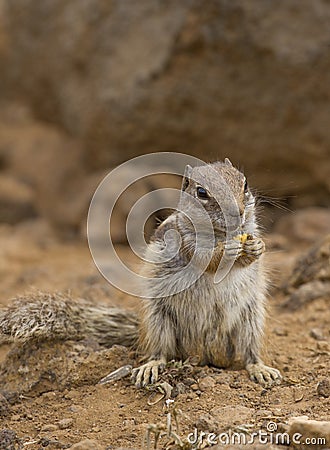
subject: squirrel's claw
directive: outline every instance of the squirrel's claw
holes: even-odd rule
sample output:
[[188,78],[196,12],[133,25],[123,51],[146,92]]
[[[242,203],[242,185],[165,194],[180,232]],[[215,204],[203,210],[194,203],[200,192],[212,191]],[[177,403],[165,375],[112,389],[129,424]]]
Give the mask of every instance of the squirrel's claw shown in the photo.
[[242,255],[243,250],[243,246],[242,242],[235,240],[230,240],[226,242],[224,246],[225,250],[225,256],[230,258],[234,258],[236,259]]
[[260,384],[265,387],[270,387],[273,385],[277,385],[281,383],[282,378],[281,373],[277,369],[269,367],[261,363],[255,364],[249,364],[246,368],[249,374],[251,380],[256,382]]
[[245,242],[244,247],[243,249],[245,254],[250,257],[257,258],[265,251],[265,245],[262,239],[258,238],[253,238],[255,239],[248,240]]
[[145,364],[135,369],[133,369],[131,379],[138,389],[139,388],[144,387],[149,384],[153,384],[157,382],[159,376],[159,372],[164,368],[165,364],[163,360],[151,360]]
[[250,265],[251,263],[255,261],[264,253],[265,249],[265,245],[262,239],[255,237],[250,236],[249,238],[244,241],[244,242],[235,238],[226,242],[225,247],[225,255],[229,258],[233,258],[238,261],[241,265],[246,266]]

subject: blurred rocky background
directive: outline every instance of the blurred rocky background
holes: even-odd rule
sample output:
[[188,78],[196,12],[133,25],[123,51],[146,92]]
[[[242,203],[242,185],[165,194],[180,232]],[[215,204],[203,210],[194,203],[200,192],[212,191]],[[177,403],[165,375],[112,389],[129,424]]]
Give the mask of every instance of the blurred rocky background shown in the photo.
[[323,208],[329,206],[330,176],[330,3],[324,0],[281,0],[277,2],[232,0],[183,0],[179,2],[172,0],[70,0],[0,0],[0,221],[12,224],[34,217],[42,216],[66,236],[81,236],[90,198],[98,183],[109,169],[134,156],[150,152],[171,151],[188,153],[206,160],[222,159],[227,156],[247,173],[252,185],[269,196],[278,198],[292,210],[311,206]]

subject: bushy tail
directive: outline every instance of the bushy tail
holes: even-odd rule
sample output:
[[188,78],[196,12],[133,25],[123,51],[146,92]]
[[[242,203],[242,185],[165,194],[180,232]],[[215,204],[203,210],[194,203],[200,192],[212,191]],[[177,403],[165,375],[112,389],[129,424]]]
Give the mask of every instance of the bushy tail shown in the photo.
[[75,301],[68,295],[58,294],[37,293],[26,297],[16,298],[10,306],[0,310],[0,344],[8,342],[17,341],[24,343],[31,341],[58,340],[78,340],[90,338],[107,347],[117,344],[136,347],[138,338],[139,319],[135,313],[117,308],[98,306],[83,300]]

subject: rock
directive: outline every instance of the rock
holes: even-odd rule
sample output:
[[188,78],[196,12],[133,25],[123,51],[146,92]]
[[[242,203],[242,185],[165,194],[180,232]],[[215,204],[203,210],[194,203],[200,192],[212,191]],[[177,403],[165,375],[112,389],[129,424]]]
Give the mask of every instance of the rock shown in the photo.
[[13,414],[11,417],[11,420],[16,421],[20,421],[21,419],[21,415],[17,414]]
[[187,391],[186,385],[182,382],[177,382],[173,388],[172,395],[173,399],[174,398],[178,396],[178,395],[185,394]]
[[313,328],[310,332],[310,336],[313,338],[318,341],[322,341],[325,340],[325,337],[322,330],[318,328]]
[[209,432],[215,432],[218,430],[218,426],[217,422],[214,417],[210,414],[205,413],[207,414],[203,414],[196,420],[195,425],[197,429],[204,432],[208,431]]
[[278,336],[288,336],[288,330],[283,328],[277,327],[278,328],[274,328],[273,332]]
[[10,411],[10,407],[8,402],[6,398],[0,393],[0,417],[4,417],[8,415]]
[[310,1],[280,2],[275,9],[272,2],[249,1],[193,2],[189,0],[164,2],[145,0],[137,2],[60,1],[56,0],[47,3],[30,0],[14,0],[2,8],[0,56],[1,71],[0,81],[6,96],[26,99],[37,117],[57,125],[84,143],[84,164],[91,172],[115,165],[135,155],[147,152],[182,149],[207,158],[228,156],[220,148],[229,153],[234,163],[243,162],[248,174],[254,174],[256,186],[268,190],[278,186],[274,195],[290,196],[290,205],[327,204],[329,193],[329,104],[330,64],[328,56],[329,28],[329,4],[321,0]]
[[201,391],[204,391],[210,389],[214,387],[216,383],[214,379],[210,376],[206,376],[200,380],[198,384]]
[[330,267],[329,263],[330,253],[330,233],[316,244],[306,253],[298,259],[292,272],[287,281],[283,287],[284,292],[289,296],[282,306],[291,310],[299,309],[301,306],[318,298],[327,298],[330,294]]
[[22,448],[22,441],[17,435],[15,431],[8,429],[3,429],[1,430],[0,431],[0,450],[18,450]]
[[319,382],[317,386],[317,391],[318,395],[322,396],[327,398],[330,397],[330,383],[329,378],[325,378]]
[[287,308],[292,311],[294,311],[302,307],[304,304],[312,302],[317,299],[324,298],[328,298],[330,294],[330,282],[312,281],[314,282],[309,282],[298,287],[282,305],[282,307]]
[[57,430],[58,430],[59,427],[55,424],[45,424],[41,427],[41,431],[44,432],[53,432]]
[[190,386],[194,385],[196,384],[196,380],[188,376],[188,377],[183,380],[185,381],[183,381],[185,385]]
[[13,224],[32,217],[36,215],[34,200],[34,190],[27,184],[18,180],[14,176],[2,174],[0,177],[0,222],[3,222]]
[[69,408],[69,412],[70,411],[74,413],[78,413],[81,414],[84,410],[84,408],[82,406],[78,405],[73,405]]
[[69,428],[73,425],[73,421],[74,422],[72,418],[64,418],[59,421],[58,424],[59,429],[65,429]]
[[260,419],[265,418],[269,418],[273,417],[273,412],[269,410],[261,409],[256,411],[256,417]]
[[[82,218],[87,212],[90,199],[93,193],[93,185],[94,179],[90,180],[83,166],[83,158],[81,144],[54,126],[43,124],[29,117],[17,122],[5,118],[0,121],[0,158],[7,174],[15,179],[15,185],[7,183],[6,191],[11,191],[19,199],[15,201],[21,205],[23,199],[25,204],[24,214],[20,212],[23,207],[17,208],[20,220],[24,219],[27,214],[32,215],[37,213],[45,217],[58,231],[75,232],[79,230]],[[6,187],[3,180],[0,184],[0,191]]]
[[102,450],[102,447],[96,442],[98,441],[93,440],[85,439],[87,440],[80,441],[80,442],[75,444],[70,447],[71,450]]
[[298,449],[302,449],[310,446],[315,450],[317,450],[329,447],[330,439],[330,422],[301,419],[296,419],[291,421],[289,429],[289,433],[291,440],[291,444],[294,448]]
[[317,342],[316,346],[319,353],[328,354],[330,353],[330,343],[326,341],[321,341]]
[[290,426],[293,422],[298,421],[308,421],[309,419],[310,418],[306,415],[304,415],[300,416],[291,417],[288,419],[288,423]]

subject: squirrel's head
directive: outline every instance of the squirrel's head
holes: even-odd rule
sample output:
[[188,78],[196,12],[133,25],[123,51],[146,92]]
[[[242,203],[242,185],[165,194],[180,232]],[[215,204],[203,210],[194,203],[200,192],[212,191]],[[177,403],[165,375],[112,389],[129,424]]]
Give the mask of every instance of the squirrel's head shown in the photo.
[[[254,210],[255,200],[248,186],[246,178],[242,172],[235,168],[227,158],[222,162],[217,162],[193,168],[187,165],[182,184],[182,191],[180,203],[184,212],[192,213],[198,204],[206,211],[212,223],[213,228],[215,232],[230,232],[234,233],[239,230],[250,233],[254,231],[255,225]],[[198,217],[198,214],[194,214],[194,218]]]

